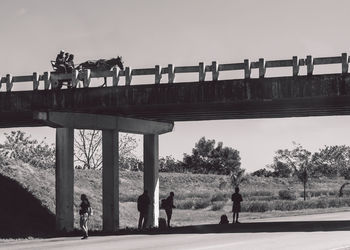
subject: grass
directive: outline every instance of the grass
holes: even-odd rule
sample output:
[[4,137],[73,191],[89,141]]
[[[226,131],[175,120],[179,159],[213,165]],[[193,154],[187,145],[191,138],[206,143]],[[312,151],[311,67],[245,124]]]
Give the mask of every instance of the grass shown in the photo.
[[[336,198],[340,187],[344,183],[344,179],[330,179],[312,180],[307,190],[308,196],[307,202],[302,200],[303,188],[301,183],[294,179],[250,177],[240,187],[243,198],[241,219],[250,218],[285,215],[296,213],[306,214],[321,211],[333,211],[343,206],[343,210],[350,205],[349,190],[344,190],[344,198]],[[221,214],[227,214],[229,218],[232,207],[231,197],[232,189],[228,184],[230,179],[226,176],[172,173],[160,173],[160,199],[167,197],[171,191],[175,192],[175,204],[177,208],[174,212],[172,221],[174,226],[198,224],[218,223]],[[26,190],[38,199],[42,205],[55,214],[55,169],[36,169],[29,165],[18,162],[12,162],[0,167],[0,174],[16,181]],[[86,193],[94,209],[94,215],[90,220],[91,229],[102,230],[102,172],[97,170],[75,170],[74,204],[75,220],[75,227],[79,228],[78,213],[81,193]],[[143,172],[136,172],[120,171],[120,228],[131,227],[136,227],[138,218],[136,202],[138,195],[142,194],[143,182]],[[289,190],[296,195],[296,200],[281,200],[279,196],[279,190]],[[160,210],[160,217],[166,217],[164,210]]]

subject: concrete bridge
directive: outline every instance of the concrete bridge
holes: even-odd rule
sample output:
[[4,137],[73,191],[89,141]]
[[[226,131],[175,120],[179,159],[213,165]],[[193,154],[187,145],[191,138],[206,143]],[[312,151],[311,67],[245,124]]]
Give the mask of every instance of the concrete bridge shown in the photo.
[[[148,190],[151,200],[150,218],[149,222],[151,226],[158,226],[159,201],[158,164],[159,134],[171,132],[175,121],[258,118],[345,115],[350,114],[350,75],[348,71],[349,58],[345,52],[339,56],[318,58],[307,57],[300,59],[296,57],[285,60],[266,61],[261,59],[255,63],[245,59],[243,63],[220,64],[213,62],[207,66],[201,63],[195,66],[185,66],[175,67],[171,64],[163,68],[157,65],[153,68],[131,70],[128,66],[123,72],[115,68],[111,71],[97,73],[89,70],[58,75],[45,72],[41,75],[37,73],[25,76],[13,76],[9,74],[0,78],[0,84],[6,83],[6,92],[0,92],[0,127],[49,126],[56,128],[56,208],[57,230],[73,230],[73,178],[74,174],[73,155],[74,129],[102,129],[103,141],[103,230],[114,231],[119,228],[119,173],[118,132],[124,132],[144,134],[144,189]],[[342,73],[314,75],[313,70],[316,65],[339,64]],[[265,78],[265,74],[268,68],[288,67],[292,70],[290,76]],[[174,83],[176,73],[198,73],[198,82]],[[152,84],[132,85],[132,79],[134,75],[154,75],[156,81]],[[112,77],[112,86],[94,88],[89,86],[92,78]],[[244,72],[244,79],[220,80],[220,72],[240,70]],[[32,82],[33,91],[11,91],[15,82]],[[72,81],[72,89],[58,89],[58,80]],[[258,69],[259,77],[251,79],[251,72]],[[306,75],[299,75],[299,67],[306,67]],[[120,86],[119,81],[120,77],[125,77],[125,85]],[[162,75],[167,75],[167,82],[162,82]],[[78,87],[81,81],[84,87]],[[207,74],[212,74],[208,80]]]

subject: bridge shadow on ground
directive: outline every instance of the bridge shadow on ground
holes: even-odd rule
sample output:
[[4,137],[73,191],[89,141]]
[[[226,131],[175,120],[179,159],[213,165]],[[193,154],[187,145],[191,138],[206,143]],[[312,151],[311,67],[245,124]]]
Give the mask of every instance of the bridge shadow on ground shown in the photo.
[[192,234],[190,233],[199,234],[222,233],[252,233],[275,232],[303,232],[326,231],[350,231],[350,221],[346,220],[341,221],[310,221],[278,222],[255,222],[235,224],[221,225],[202,225],[192,226],[176,227],[172,228],[162,231],[158,228],[158,232],[150,232],[151,234],[155,233],[164,234]]
[[55,215],[49,211],[46,207],[43,207],[40,201],[15,181],[7,177],[0,174],[0,200],[1,198],[0,207],[0,238],[15,238],[38,237],[46,237],[50,234],[54,233],[55,227]]

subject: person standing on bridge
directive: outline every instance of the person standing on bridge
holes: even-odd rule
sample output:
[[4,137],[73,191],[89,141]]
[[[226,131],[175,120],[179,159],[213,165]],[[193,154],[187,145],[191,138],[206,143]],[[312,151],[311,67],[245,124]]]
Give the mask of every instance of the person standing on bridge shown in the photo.
[[148,191],[144,189],[144,193],[138,197],[137,204],[138,211],[140,212],[138,225],[138,229],[140,230],[142,229],[140,228],[145,229],[147,224],[148,218],[148,214],[150,202],[150,199],[148,195]]
[[167,216],[167,223],[169,229],[170,227],[170,221],[172,216],[172,212],[173,208],[177,208],[174,205],[174,192],[170,192],[170,196],[165,200],[164,208]]
[[79,210],[80,218],[80,226],[82,229],[84,233],[82,239],[87,239],[88,237],[88,220],[92,210],[91,209],[90,203],[86,195],[82,193],[81,197],[80,212]]
[[231,199],[233,202],[233,206],[232,210],[233,214],[233,222],[231,223],[241,223],[238,221],[239,215],[240,210],[241,212],[241,204],[240,204],[243,200],[241,194],[239,194],[239,189],[237,186],[235,189],[235,193],[233,193]]

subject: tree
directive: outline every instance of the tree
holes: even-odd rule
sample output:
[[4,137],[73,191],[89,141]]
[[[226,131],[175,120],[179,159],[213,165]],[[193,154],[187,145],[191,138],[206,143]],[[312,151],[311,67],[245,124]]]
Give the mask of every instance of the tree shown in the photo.
[[[100,169],[102,166],[102,149],[101,145],[102,141],[102,136],[101,131],[95,130],[90,130],[79,129],[77,132],[77,136],[74,136],[74,144],[75,148],[74,153],[75,160],[80,168],[85,169]],[[81,163],[82,165],[78,164]]]
[[242,182],[246,180],[245,175],[244,177],[245,170],[243,169],[239,169],[239,170],[231,172],[230,177],[231,182],[231,186],[234,188],[239,187],[239,186]]
[[35,167],[46,168],[54,167],[55,163],[55,149],[53,145],[48,145],[45,141],[38,142],[37,140],[31,139],[31,136],[27,136],[25,132],[18,130],[16,131],[12,131],[9,133],[5,133],[5,140],[3,144],[0,144],[0,157],[3,159],[9,159],[20,160],[26,163],[30,164]]
[[[102,168],[102,135],[101,131],[97,130],[78,130],[77,136],[75,136],[74,144],[75,148],[75,161],[78,167],[85,169],[98,169]],[[132,170],[139,169],[140,162],[136,158],[132,151],[137,148],[138,144],[135,138],[128,134],[120,134],[119,139],[119,161],[121,168]]]
[[342,176],[347,179],[350,179],[350,147],[343,145],[339,146],[338,145],[334,146],[326,146],[318,152],[314,153],[312,157],[312,161],[314,166],[314,171],[313,171],[316,175],[320,175],[328,177]]
[[228,175],[232,173],[237,173],[240,169],[240,160],[239,151],[236,150],[230,147],[223,147],[223,143],[219,142],[215,147],[215,140],[207,140],[203,136],[195,145],[195,146],[192,150],[192,155],[184,154],[183,163],[184,169],[190,172],[195,173],[202,173],[206,174],[210,173],[217,174],[223,174]]
[[257,170],[250,174],[253,176],[264,177],[270,177],[274,176],[274,172],[271,171],[266,169],[267,168],[264,168]]
[[274,157],[274,161],[277,162],[279,161],[286,164],[295,171],[294,172],[294,173],[297,177],[303,184],[304,192],[304,200],[306,200],[306,186],[309,180],[310,171],[312,167],[311,160],[311,152],[310,152],[303,148],[300,144],[297,144],[293,141],[294,149],[291,150],[287,149],[283,150],[279,150],[276,152],[276,156]]
[[159,171],[162,172],[180,172],[178,173],[184,172],[182,162],[179,161],[174,159],[175,158],[171,156],[167,156],[165,157],[161,157],[159,160]]
[[270,165],[270,169],[271,167],[273,170],[273,174],[275,177],[279,177],[286,178],[290,177],[293,172],[293,169],[287,164],[280,161],[276,159],[274,159],[274,164]]

